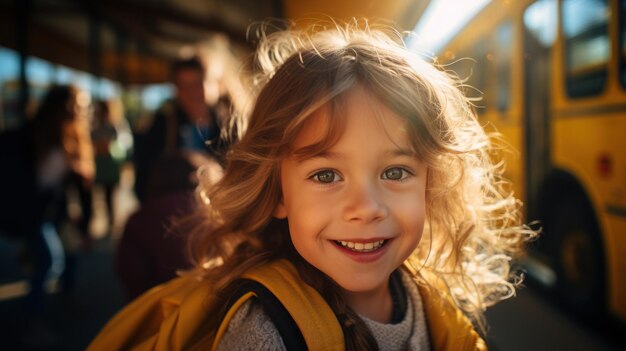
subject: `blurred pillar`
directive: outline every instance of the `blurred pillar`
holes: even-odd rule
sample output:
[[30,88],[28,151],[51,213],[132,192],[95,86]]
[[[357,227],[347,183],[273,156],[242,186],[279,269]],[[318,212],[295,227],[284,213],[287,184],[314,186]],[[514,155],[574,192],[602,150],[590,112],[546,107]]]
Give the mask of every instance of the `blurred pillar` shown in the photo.
[[283,18],[285,17],[284,12],[283,0],[274,0],[272,4],[273,6],[273,13],[275,14],[274,16],[278,18]]
[[148,44],[144,41],[138,40],[136,39],[137,46],[136,54],[134,58],[135,62],[134,66],[136,74],[137,80],[142,82],[149,81],[150,77],[147,69],[143,66],[139,64],[142,57],[147,57],[149,52]]
[[101,43],[101,18],[100,18],[98,2],[91,7],[89,18],[89,64],[90,70],[94,77],[92,89],[92,94],[96,96],[101,96],[100,86],[99,82],[102,75],[101,54],[102,56]]
[[26,112],[30,94],[29,89],[26,67],[29,53],[29,25],[31,14],[31,0],[14,0],[16,12],[16,47],[20,56],[19,79],[19,87],[18,111],[20,120],[24,122],[26,118]]
[[115,46],[116,56],[115,54],[116,60],[115,64],[116,66],[116,75],[117,81],[126,84],[127,82],[127,74],[128,74],[124,60],[124,57],[126,57],[128,50],[128,38],[125,32],[116,29],[115,36],[116,41]]

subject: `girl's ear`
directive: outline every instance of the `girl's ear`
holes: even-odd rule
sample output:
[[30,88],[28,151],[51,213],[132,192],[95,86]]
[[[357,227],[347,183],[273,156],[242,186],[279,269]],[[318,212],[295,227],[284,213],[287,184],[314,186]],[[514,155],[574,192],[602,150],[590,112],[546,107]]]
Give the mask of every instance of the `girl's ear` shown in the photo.
[[274,211],[273,216],[276,218],[281,219],[285,219],[287,216],[287,212],[284,203],[283,197],[281,195],[281,198]]

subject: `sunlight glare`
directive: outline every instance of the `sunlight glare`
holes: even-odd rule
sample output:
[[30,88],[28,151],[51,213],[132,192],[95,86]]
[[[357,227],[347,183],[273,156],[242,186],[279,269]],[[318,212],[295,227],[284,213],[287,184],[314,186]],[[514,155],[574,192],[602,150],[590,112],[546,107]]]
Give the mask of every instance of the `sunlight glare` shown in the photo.
[[432,0],[423,15],[421,20],[417,24],[413,31],[415,34],[409,43],[409,48],[415,51],[432,55],[436,53],[471,19],[492,0]]

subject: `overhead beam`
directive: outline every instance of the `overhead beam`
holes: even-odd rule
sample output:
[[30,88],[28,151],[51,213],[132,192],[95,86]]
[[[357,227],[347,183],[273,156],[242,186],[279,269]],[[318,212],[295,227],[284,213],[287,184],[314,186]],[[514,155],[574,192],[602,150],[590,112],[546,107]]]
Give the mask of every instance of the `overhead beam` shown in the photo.
[[[100,59],[102,76],[124,84],[137,84],[160,83],[168,80],[168,74],[169,60],[143,54],[127,52],[119,55],[112,49],[102,50]],[[84,45],[68,38],[53,28],[44,24],[32,21],[27,34],[28,54],[56,63],[60,63],[66,66],[82,71],[91,72],[88,52],[88,48]],[[17,25],[15,17],[3,12],[0,16],[0,45],[17,50]]]
[[139,3],[135,1],[109,0],[99,7],[99,11],[107,11],[114,12],[116,15],[125,14],[136,21],[137,18],[147,18],[167,21],[188,27],[194,29],[209,32],[217,32],[224,33],[233,41],[241,45],[249,46],[246,36],[246,31],[241,29],[232,27],[215,15],[209,16],[199,16],[185,12],[169,4],[157,2],[145,2]]

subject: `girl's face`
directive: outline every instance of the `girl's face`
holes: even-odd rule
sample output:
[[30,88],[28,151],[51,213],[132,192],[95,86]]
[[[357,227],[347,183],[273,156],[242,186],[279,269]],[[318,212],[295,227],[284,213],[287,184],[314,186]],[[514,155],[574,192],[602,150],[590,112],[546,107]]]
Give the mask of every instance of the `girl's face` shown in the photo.
[[[360,86],[347,93],[345,108],[346,128],[336,144],[321,154],[310,158],[300,159],[293,154],[281,161],[281,181],[283,197],[275,212],[275,217],[288,219],[291,238],[296,249],[303,258],[331,278],[343,288],[348,299],[382,294],[388,295],[388,278],[416,248],[422,235],[425,215],[425,193],[427,167],[417,159],[412,149],[403,119],[374,99]],[[295,151],[323,140],[329,118],[328,111],[322,108],[308,120],[292,146]]]

